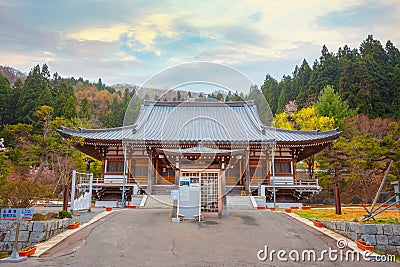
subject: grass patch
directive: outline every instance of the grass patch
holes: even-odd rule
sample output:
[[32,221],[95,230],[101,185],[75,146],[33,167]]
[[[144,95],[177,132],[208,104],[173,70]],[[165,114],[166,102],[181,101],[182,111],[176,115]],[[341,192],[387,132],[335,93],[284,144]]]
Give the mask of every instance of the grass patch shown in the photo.
[[[353,207],[342,207],[342,215],[335,215],[335,208],[314,208],[310,210],[293,210],[293,212],[304,218],[313,218],[325,220],[338,221],[346,221],[350,222],[352,221],[361,222],[367,212],[363,208]],[[400,224],[400,210],[387,210],[376,216],[375,217],[375,221],[371,220],[362,223],[375,224]]]

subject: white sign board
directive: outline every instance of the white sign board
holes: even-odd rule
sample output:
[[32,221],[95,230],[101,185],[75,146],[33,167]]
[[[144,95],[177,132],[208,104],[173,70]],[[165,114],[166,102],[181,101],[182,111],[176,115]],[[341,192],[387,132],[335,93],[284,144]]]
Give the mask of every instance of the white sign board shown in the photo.
[[1,220],[32,220],[33,215],[34,213],[34,209],[32,208],[5,208],[1,209]]

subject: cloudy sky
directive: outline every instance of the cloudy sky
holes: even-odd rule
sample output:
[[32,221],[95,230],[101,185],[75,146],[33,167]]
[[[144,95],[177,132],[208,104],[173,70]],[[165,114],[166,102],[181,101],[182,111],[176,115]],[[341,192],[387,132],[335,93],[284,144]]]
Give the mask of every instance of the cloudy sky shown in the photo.
[[174,65],[194,61],[207,61],[229,65],[245,74],[258,85],[262,84],[267,72],[280,81],[283,74],[291,74],[296,64],[300,65],[304,58],[308,60],[311,66],[313,60],[319,57],[322,45],[326,44],[330,51],[336,52],[339,47],[347,44],[352,48],[357,47],[371,33],[384,44],[389,39],[400,48],[400,1],[339,0],[329,1],[312,0],[208,1],[112,1],[100,0],[66,1],[62,0],[42,1],[26,1],[14,0],[0,2],[0,65],[11,66],[27,73],[34,65],[48,63],[51,73],[56,71],[63,77],[82,77],[96,82],[100,76],[106,84],[125,83],[141,84],[152,75]]

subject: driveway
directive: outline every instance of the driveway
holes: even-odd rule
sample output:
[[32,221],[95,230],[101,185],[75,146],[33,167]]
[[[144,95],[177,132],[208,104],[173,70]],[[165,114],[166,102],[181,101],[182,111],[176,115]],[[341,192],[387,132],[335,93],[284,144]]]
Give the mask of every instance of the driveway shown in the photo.
[[[123,209],[115,212],[71,236],[38,258],[31,258],[26,262],[12,266],[184,266],[358,266],[399,266],[395,263],[377,263],[365,262],[361,257],[360,262],[345,262],[346,257],[332,261],[327,253],[323,254],[323,261],[311,260],[301,261],[301,255],[306,250],[314,250],[318,259],[321,255],[321,251],[332,249],[339,250],[336,245],[336,241],[282,213],[263,211],[230,211],[230,217],[222,219],[218,218],[211,218],[199,223],[190,221],[179,223],[171,223],[170,210],[140,209]],[[287,254],[280,256],[288,261],[279,260],[276,252],[270,257],[271,250],[285,250]],[[296,250],[299,254],[299,261],[295,261],[296,257]],[[268,253],[264,253],[267,247]],[[288,253],[292,253],[290,259]]]

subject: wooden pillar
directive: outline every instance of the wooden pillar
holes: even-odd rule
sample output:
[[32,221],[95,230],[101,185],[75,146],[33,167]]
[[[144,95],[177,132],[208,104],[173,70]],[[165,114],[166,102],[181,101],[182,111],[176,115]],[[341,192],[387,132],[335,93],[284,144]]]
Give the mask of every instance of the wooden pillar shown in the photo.
[[102,166],[101,177],[100,178],[104,179],[106,165],[104,164],[106,163],[105,159],[102,159]]
[[159,159],[157,158],[155,158],[155,162],[156,160],[155,165],[156,163],[155,172],[155,184],[158,184],[159,182],[159,175],[158,171],[159,165]]
[[292,149],[291,151],[292,153],[292,169],[294,184],[297,184],[297,181],[296,166],[297,150]]
[[149,152],[148,169],[148,182],[147,193],[148,195],[152,195],[154,181],[153,176],[152,156],[152,151],[151,148]]
[[246,164],[246,170],[245,181],[244,186],[245,184],[245,189],[246,195],[250,195],[250,159],[250,152],[248,149],[246,152],[246,158],[245,156]]
[[294,158],[292,161],[292,166],[293,164],[292,168],[294,183],[295,184],[297,184],[297,180],[296,167],[296,161]]

